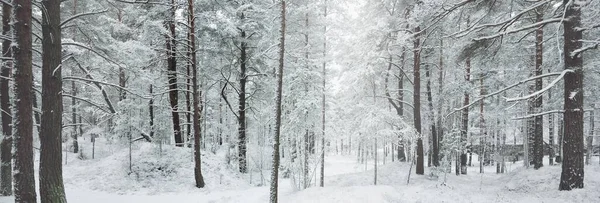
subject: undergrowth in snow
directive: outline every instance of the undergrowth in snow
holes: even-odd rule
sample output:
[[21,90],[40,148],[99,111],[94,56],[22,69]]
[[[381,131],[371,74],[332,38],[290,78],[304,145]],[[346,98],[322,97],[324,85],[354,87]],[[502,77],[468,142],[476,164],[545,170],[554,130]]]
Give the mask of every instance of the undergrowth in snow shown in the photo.
[[[123,148],[104,158],[83,160],[73,159],[65,166],[65,184],[79,186],[95,190],[121,194],[136,193],[143,193],[152,194],[191,191],[195,190],[192,153],[192,149],[186,147],[160,146],[153,144],[140,142],[135,144],[132,150],[131,170],[130,166],[128,148]],[[222,189],[248,187],[241,177],[231,168],[227,166],[221,153],[206,155],[202,154],[202,170],[208,189]]]

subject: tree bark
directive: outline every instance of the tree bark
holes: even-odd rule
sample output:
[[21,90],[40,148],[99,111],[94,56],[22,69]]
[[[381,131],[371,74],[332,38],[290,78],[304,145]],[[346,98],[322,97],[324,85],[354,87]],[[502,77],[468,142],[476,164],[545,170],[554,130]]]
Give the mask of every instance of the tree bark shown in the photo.
[[171,110],[175,145],[178,147],[183,147],[184,143],[181,132],[181,128],[180,124],[178,108],[178,90],[177,79],[176,56],[176,49],[175,16],[175,0],[171,0],[170,6],[172,6],[168,15],[169,20],[165,20],[165,27],[170,31],[166,36],[167,62],[167,71],[169,95],[169,99]]
[[[11,111],[9,79],[11,76],[11,71],[13,67],[12,60],[3,60],[3,64],[1,68],[0,79],[0,103],[2,126],[2,140],[0,144],[0,196],[9,196],[13,194],[12,185],[12,125],[12,115]],[[12,17],[11,6],[4,3],[2,5],[2,34],[5,36],[12,36],[10,21]],[[10,49],[11,44],[11,40],[2,40],[2,56],[5,58],[12,58],[12,53]]]
[[[246,155],[247,151],[246,144],[246,115],[245,117],[246,109],[246,87],[247,77],[246,73],[247,57],[247,49],[246,36],[246,32],[242,30],[241,32],[240,55],[240,72],[239,81],[240,83],[238,113],[238,148],[239,170],[242,174],[247,172],[247,160]],[[244,14],[242,14],[240,19],[244,20]]]
[[42,43],[42,108],[41,123],[40,146],[40,198],[42,202],[66,202],[62,174],[62,114],[63,113],[61,56],[62,50],[61,46],[60,7],[60,0],[48,0],[42,2],[44,9],[42,11],[42,32],[43,36]]
[[571,70],[575,72],[565,74],[564,81],[564,131],[563,150],[564,156],[560,181],[559,190],[570,190],[576,188],[584,188],[584,168],[583,157],[584,153],[583,128],[583,97],[584,93],[583,86],[583,61],[582,54],[572,54],[576,50],[581,49],[582,45],[581,12],[581,6],[586,4],[586,0],[582,0],[575,3],[573,1],[565,0],[562,2],[566,6],[564,26],[564,60],[565,70]]
[[201,119],[200,117],[203,107],[201,103],[201,91],[198,84],[197,62],[196,56],[195,31],[194,0],[188,0],[188,20],[189,26],[188,36],[189,46],[191,54],[192,83],[193,95],[193,105],[194,109],[193,116],[194,144],[194,161],[195,165],[194,170],[196,187],[203,188],[205,184],[201,168],[201,152],[200,148],[201,132],[202,132],[200,127]]
[[[536,116],[534,119],[534,124],[533,151],[533,160],[534,169],[540,169],[543,165],[544,146],[543,139],[543,116]],[[541,26],[536,29],[535,56],[535,75],[538,76],[543,74],[542,64],[543,60],[543,27]],[[538,113],[542,111],[542,97],[540,96],[533,99],[533,104],[534,112]],[[535,81],[535,91],[540,91],[543,87],[543,81],[541,77]],[[536,9],[536,22],[540,22],[543,21],[543,9]]]
[[279,154],[281,127],[282,101],[283,79],[284,58],[285,46],[286,20],[286,0],[281,0],[281,29],[280,33],[279,56],[279,62],[277,78],[277,94],[275,104],[276,102],[275,123],[275,131],[273,149],[273,166],[271,175],[270,198],[270,203],[278,203],[278,179],[279,167],[280,163]]
[[[416,174],[420,175],[424,175],[424,156],[423,143],[421,131],[421,122],[420,99],[420,56],[421,48],[420,35],[416,35],[414,41],[414,48],[413,52],[414,56],[414,65],[413,63],[414,71],[414,90],[413,95],[414,109],[414,125],[419,137],[417,139],[417,157]],[[421,31],[419,25],[414,30],[416,34]]]
[[14,188],[15,202],[19,203],[23,202],[30,203],[36,203],[36,196],[34,174],[33,145],[33,138],[32,105],[33,85],[32,62],[32,7],[31,0],[13,0],[14,23],[13,23],[15,42],[18,46],[12,46],[12,52],[14,56],[15,80],[15,100],[14,139],[13,144],[14,150]]
[[[461,138],[460,140],[462,145],[465,146],[467,142],[468,133],[469,115],[469,108],[465,108],[462,112]],[[460,173],[463,174],[467,174],[467,151],[463,149],[460,156]],[[471,61],[470,57],[467,57],[466,62],[466,72],[465,79],[468,84],[470,81],[470,77]],[[469,104],[470,103],[470,99],[468,91],[467,90],[464,94],[464,99],[463,106],[465,106]]]

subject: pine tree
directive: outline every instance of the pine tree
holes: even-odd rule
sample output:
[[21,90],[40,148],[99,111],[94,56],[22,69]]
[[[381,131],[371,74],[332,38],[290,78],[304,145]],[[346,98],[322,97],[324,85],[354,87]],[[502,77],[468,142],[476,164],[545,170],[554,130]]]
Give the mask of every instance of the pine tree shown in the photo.
[[275,131],[273,149],[273,166],[271,174],[270,199],[271,203],[278,203],[278,177],[280,161],[279,153],[280,149],[281,120],[282,112],[282,101],[283,79],[283,75],[285,48],[286,19],[286,0],[281,0],[281,17],[280,15],[281,21],[280,39],[279,50],[279,64],[277,74],[277,89],[275,105],[276,105],[275,120]]
[[14,153],[14,194],[16,203],[36,203],[36,196],[34,174],[33,145],[33,124],[32,120],[33,112],[33,101],[32,97],[33,93],[32,54],[32,4],[31,0],[13,0],[13,7],[14,18],[13,29],[13,35],[18,46],[12,46],[12,51],[14,58],[14,66],[15,72],[14,76],[15,84],[15,112],[13,141]]

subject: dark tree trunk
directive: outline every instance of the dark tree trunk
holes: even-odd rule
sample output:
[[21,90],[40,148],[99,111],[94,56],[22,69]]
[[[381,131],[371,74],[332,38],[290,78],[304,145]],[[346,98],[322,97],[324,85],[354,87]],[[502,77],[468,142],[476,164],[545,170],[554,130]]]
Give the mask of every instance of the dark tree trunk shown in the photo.
[[14,20],[13,24],[15,41],[19,46],[12,46],[12,52],[14,56],[14,63],[15,73],[14,77],[15,83],[15,100],[14,139],[13,144],[14,150],[14,170],[19,172],[14,174],[14,188],[15,202],[19,202],[36,203],[36,196],[34,174],[33,145],[33,138],[32,105],[33,85],[32,62],[32,7],[31,0],[14,0],[13,3]]
[[564,154],[560,181],[559,190],[570,190],[576,188],[584,188],[584,167],[583,158],[584,152],[583,129],[583,97],[584,93],[583,86],[583,63],[582,54],[573,54],[575,50],[581,49],[582,45],[581,12],[581,6],[586,4],[585,0],[575,3],[568,0],[564,0],[563,3],[566,7],[564,26],[564,60],[565,70],[569,70],[574,71],[565,75],[564,80],[564,129],[563,152]]
[[[12,60],[3,60],[3,64],[1,68],[0,79],[0,103],[2,127],[2,140],[0,144],[0,196],[9,196],[13,194],[12,187],[12,116],[10,102],[10,90],[8,77],[9,79],[11,76],[11,71],[13,67]],[[12,7],[4,3],[2,5],[2,34],[5,36],[12,36],[10,21],[12,17],[11,11]],[[2,56],[5,58],[12,58],[10,47],[11,41],[9,40],[2,40]]]
[[195,177],[196,187],[203,188],[205,184],[201,169],[201,152],[200,150],[201,130],[200,126],[201,120],[200,116],[202,108],[201,99],[201,92],[198,83],[197,63],[196,59],[195,28],[195,24],[194,9],[193,0],[188,0],[188,19],[190,28],[188,34],[189,46],[191,53],[192,84],[193,94],[193,119],[194,141],[194,161],[195,165],[194,170]]
[[[535,128],[534,126],[533,149],[533,164],[535,169],[540,169],[543,165],[544,146],[543,137],[543,116],[536,116],[534,119]],[[536,29],[536,41],[535,45],[536,49],[535,60],[535,75],[538,76],[543,74],[542,64],[543,60],[543,27],[541,26]],[[542,111],[542,97],[540,96],[535,98],[533,102],[534,112],[539,113]],[[536,9],[536,22],[539,22],[543,21],[543,9]],[[535,81],[535,91],[540,91],[543,87],[543,82],[541,77]]]
[[[77,120],[77,102],[75,98],[71,98],[71,122],[73,125],[71,136],[72,141],[73,153],[78,153],[79,151],[78,138],[78,125],[79,127]],[[71,81],[71,93],[73,96],[77,96],[77,88],[75,84],[75,81]],[[75,16],[77,13],[77,0],[73,1],[72,15]],[[75,76],[76,67],[72,65],[71,70],[71,76]],[[73,38],[75,38],[76,34],[76,29],[72,29]]]
[[42,1],[44,9],[42,12],[42,32],[43,36],[42,45],[42,106],[41,124],[40,145],[40,198],[42,202],[66,202],[62,174],[62,114],[63,110],[62,87],[61,54],[61,37],[60,0],[48,0]]
[[270,197],[270,203],[278,203],[278,177],[280,161],[279,155],[280,147],[281,122],[282,106],[283,75],[284,62],[285,44],[286,22],[286,0],[281,0],[281,29],[280,33],[279,56],[279,64],[277,73],[277,95],[276,95],[275,130],[273,149],[273,166],[271,174]]
[[149,118],[150,132],[150,137],[153,137],[154,135],[154,107],[153,90],[153,85],[151,84],[149,88],[149,92],[151,96],[151,97],[148,104],[149,114],[150,120]]
[[442,94],[443,96],[443,85],[444,71],[443,66],[444,68],[443,57],[443,39],[440,38],[440,48],[439,65],[438,86],[438,107],[437,109],[438,113],[437,121],[437,142],[438,165],[439,167],[439,161],[443,158],[443,154],[441,155],[440,156],[439,152],[443,138],[442,113],[443,103]]
[[[413,95],[414,109],[414,125],[419,137],[417,139],[417,155],[416,174],[420,175],[424,175],[424,156],[423,143],[421,131],[421,122],[420,99],[420,58],[421,46],[420,37],[421,36],[417,35],[414,40],[414,48],[413,52],[414,56],[414,89]],[[418,33],[422,30],[417,26],[414,31]]]
[[[240,72],[239,81],[240,83],[238,113],[238,148],[239,170],[242,174],[247,172],[247,160],[246,155],[247,151],[246,144],[246,115],[245,117],[246,109],[246,85],[247,77],[246,73],[247,55],[246,51],[247,51],[246,35],[246,31],[241,31],[241,42],[240,46],[241,50],[240,57]],[[240,19],[244,20],[244,14],[242,14]]]
[[[469,117],[469,108],[464,108],[462,112],[461,139],[460,139],[463,146],[465,146],[467,142]],[[461,174],[467,174],[467,159],[466,150],[463,150],[461,155],[460,156],[460,169]],[[471,61],[470,57],[467,57],[466,62],[466,74],[465,79],[468,84],[470,81],[470,77]],[[470,102],[469,93],[465,91],[464,95],[464,99],[463,106],[467,106]]]
[[167,61],[168,65],[167,68],[168,74],[167,72],[169,91],[169,98],[171,110],[175,145],[178,147],[183,147],[184,141],[182,137],[181,130],[178,108],[178,90],[177,79],[176,56],[176,46],[175,19],[175,0],[171,0],[170,6],[171,6],[168,18],[165,22],[165,27],[170,31],[166,36]]

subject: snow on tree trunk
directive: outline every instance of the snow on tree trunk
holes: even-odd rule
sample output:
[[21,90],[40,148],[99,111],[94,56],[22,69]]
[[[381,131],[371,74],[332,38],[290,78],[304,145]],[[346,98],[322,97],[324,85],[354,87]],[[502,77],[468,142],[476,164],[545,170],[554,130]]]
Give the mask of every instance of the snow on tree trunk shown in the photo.
[[188,46],[190,50],[192,75],[191,76],[192,83],[193,109],[193,120],[194,144],[194,171],[196,187],[199,188],[203,188],[205,184],[201,168],[201,158],[200,141],[202,136],[201,133],[201,111],[203,108],[201,101],[202,93],[199,87],[198,80],[196,52],[195,33],[195,29],[194,2],[193,0],[188,0],[188,23],[189,27],[188,32]]
[[273,163],[271,176],[270,197],[270,203],[278,203],[278,177],[280,161],[279,155],[279,151],[281,128],[282,101],[283,79],[284,58],[285,48],[286,19],[286,0],[281,0],[281,29],[280,33],[279,56],[279,64],[277,74],[277,89],[276,98],[275,105],[276,103],[275,122],[275,131],[273,149]]
[[[164,23],[166,28],[169,32],[165,37],[166,42],[167,60],[167,72],[169,95],[169,99],[171,111],[174,136],[175,145],[178,147],[183,147],[184,143],[182,136],[179,116],[178,97],[177,73],[176,62],[176,39],[175,26],[175,8],[170,8],[167,18]],[[176,7],[175,0],[171,0],[170,5],[168,6]]]
[[32,54],[32,32],[31,28],[32,20],[32,5],[30,0],[14,0],[13,3],[14,20],[13,25],[13,36],[15,36],[14,46],[12,46],[12,52],[14,56],[14,65],[15,73],[14,77],[15,83],[15,100],[14,139],[13,143],[14,151],[14,166],[13,170],[15,202],[19,202],[36,203],[36,196],[34,175],[33,144],[33,123],[31,119],[33,110],[33,93]]
[[581,7],[586,4],[586,0],[574,1],[564,0],[563,3],[566,7],[565,14],[565,19],[563,23],[564,29],[564,60],[565,70],[572,70],[575,72],[567,73],[564,78],[564,118],[563,159],[562,170],[559,187],[559,190],[570,190],[576,188],[584,188],[584,167],[583,158],[584,154],[583,127],[583,94],[583,59],[581,53],[572,53],[582,47],[582,37],[581,20]]

